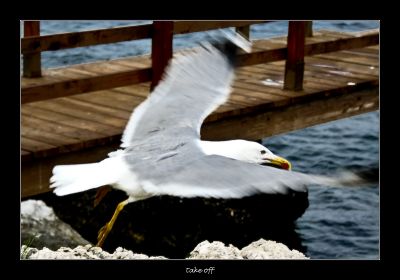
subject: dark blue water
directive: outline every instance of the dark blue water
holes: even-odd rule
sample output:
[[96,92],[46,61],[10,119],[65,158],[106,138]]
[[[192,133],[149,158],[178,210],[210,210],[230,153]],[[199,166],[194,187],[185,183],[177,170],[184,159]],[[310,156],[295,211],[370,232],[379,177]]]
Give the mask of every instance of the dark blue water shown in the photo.
[[[305,213],[297,222],[297,231],[303,239],[303,245],[308,248],[306,254],[312,258],[329,259],[379,259],[379,189],[377,185],[369,188],[334,188],[312,187],[309,191],[310,206]],[[353,117],[265,139],[263,143],[274,152],[289,159],[293,165],[293,170],[311,173],[331,174],[340,168],[362,168],[377,167],[379,163],[379,111]],[[42,60],[45,68],[57,67],[86,62],[124,57],[149,53],[151,44],[150,40],[141,40],[136,41],[42,53]],[[144,24],[150,21],[43,21],[41,27],[41,33],[46,34],[103,28],[136,24]],[[379,21],[314,21],[314,30],[323,29],[329,29],[343,31],[357,31],[379,27]],[[251,33],[252,38],[265,38],[287,34],[287,22],[275,22],[277,23],[261,24],[252,26]],[[174,41],[174,50],[195,46],[207,36],[203,33],[194,33],[175,36]]]

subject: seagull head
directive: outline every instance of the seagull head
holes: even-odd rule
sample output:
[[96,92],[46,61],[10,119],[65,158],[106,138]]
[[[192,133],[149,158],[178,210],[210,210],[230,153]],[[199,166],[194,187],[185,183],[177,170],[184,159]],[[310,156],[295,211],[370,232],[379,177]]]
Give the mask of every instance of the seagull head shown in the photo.
[[273,153],[267,148],[260,144],[256,142],[249,141],[245,141],[241,143],[239,150],[239,160],[260,164],[265,165],[271,166],[287,170],[291,170],[291,163],[286,159],[282,157],[278,156]]
[[200,141],[200,145],[203,151],[208,155],[217,155],[226,157],[238,160],[245,162],[266,165],[275,167],[287,170],[291,170],[291,163],[287,160],[281,157],[274,154],[267,148],[260,144],[256,142],[243,140],[239,140],[219,141]]

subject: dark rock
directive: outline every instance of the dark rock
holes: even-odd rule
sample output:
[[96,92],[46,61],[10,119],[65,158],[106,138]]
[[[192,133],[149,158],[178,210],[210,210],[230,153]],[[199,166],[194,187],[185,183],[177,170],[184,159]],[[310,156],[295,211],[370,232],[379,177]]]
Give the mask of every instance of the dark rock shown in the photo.
[[[299,237],[295,231],[294,221],[302,215],[309,205],[307,192],[303,193],[292,192],[286,195],[275,195],[261,194],[239,199],[225,199],[183,198],[167,196],[160,196],[129,204],[123,210],[117,220],[103,247],[107,251],[112,252],[119,246],[148,255],[161,255],[171,258],[185,258],[198,243],[204,240],[219,240],[227,244],[232,244],[237,247],[242,247],[253,241],[261,238],[273,240],[286,244],[289,248],[305,252]],[[107,194],[97,207],[93,207],[93,201],[96,194],[96,190],[81,193],[61,197],[48,193],[37,197],[53,208],[58,217],[69,224],[91,243],[96,244],[98,231],[105,223],[109,221],[118,203],[127,198],[123,192],[113,190]]]

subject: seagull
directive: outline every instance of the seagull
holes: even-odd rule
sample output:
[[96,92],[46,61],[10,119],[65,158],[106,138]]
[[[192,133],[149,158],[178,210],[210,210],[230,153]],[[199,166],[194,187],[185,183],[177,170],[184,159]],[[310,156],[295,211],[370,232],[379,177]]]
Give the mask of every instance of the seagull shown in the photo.
[[110,153],[106,159],[95,163],[54,166],[50,183],[56,195],[63,196],[109,185],[116,189],[126,192],[129,198],[119,203],[110,221],[99,230],[97,246],[101,247],[112,228],[121,210],[129,203],[161,195],[167,195],[183,197],[209,197],[226,199],[231,198],[239,199],[259,193],[284,194],[291,190],[305,193],[308,184],[327,185],[350,185],[360,182],[359,178],[354,174],[332,177],[308,174],[292,171],[290,162],[284,158],[276,155],[267,148],[259,143],[240,139],[227,141],[201,141],[200,128],[205,118],[221,105],[226,102],[230,95],[238,50],[250,51],[251,43],[236,33],[224,33],[224,35],[204,43],[195,52],[175,55],[169,64],[161,81],[145,101],[135,108],[123,133],[120,149]]

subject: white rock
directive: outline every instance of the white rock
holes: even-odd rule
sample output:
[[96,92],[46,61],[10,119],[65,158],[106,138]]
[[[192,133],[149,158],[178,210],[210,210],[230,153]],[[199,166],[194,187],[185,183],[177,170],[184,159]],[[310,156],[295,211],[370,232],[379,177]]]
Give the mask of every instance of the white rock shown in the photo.
[[40,248],[46,247],[54,250],[63,245],[71,247],[88,244],[90,243],[83,238],[69,225],[60,220],[55,214],[52,208],[48,207],[43,201],[37,200],[28,200],[21,202],[21,239],[23,244],[33,247]]
[[197,245],[193,251],[189,254],[189,259],[242,259],[239,249],[230,244],[229,246],[225,246],[224,243],[217,241],[211,243],[208,241],[203,241]]
[[27,219],[32,220],[39,221],[43,221],[45,220],[50,221],[54,221],[56,218],[56,216],[51,208],[46,205],[43,201],[37,200],[26,200],[28,201],[23,201],[21,204],[21,220],[23,221]]
[[[78,246],[73,249],[66,247],[62,247],[55,251],[45,248],[40,250],[32,248],[28,248],[24,245],[21,249],[21,258],[24,259],[149,259],[148,255],[140,254],[136,254],[129,250],[124,249],[120,247],[116,249],[113,255],[107,252],[98,247],[94,247],[91,245],[82,246]],[[151,259],[167,259],[161,256],[151,257]]]
[[241,251],[241,256],[245,259],[309,259],[305,255],[300,252],[296,250],[291,250],[285,245],[281,243],[278,243],[274,241],[267,241],[263,239],[254,242],[245,247]]

